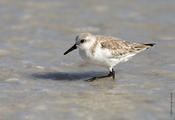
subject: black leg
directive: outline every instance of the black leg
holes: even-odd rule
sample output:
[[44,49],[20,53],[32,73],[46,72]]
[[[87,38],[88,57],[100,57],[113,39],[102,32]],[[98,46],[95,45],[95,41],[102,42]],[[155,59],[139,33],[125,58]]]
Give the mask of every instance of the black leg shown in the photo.
[[112,70],[112,75],[113,81],[115,78],[115,72],[113,68]]
[[109,74],[101,76],[94,77],[86,80],[85,81],[91,82],[95,80],[103,78],[110,77],[112,76],[113,80],[115,79],[115,72],[112,68],[112,71],[109,72]]

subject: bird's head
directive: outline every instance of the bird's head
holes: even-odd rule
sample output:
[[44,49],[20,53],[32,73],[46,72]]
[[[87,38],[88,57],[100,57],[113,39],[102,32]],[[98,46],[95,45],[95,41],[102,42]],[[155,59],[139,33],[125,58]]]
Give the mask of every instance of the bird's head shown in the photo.
[[71,48],[67,50],[64,54],[65,55],[74,50],[78,48],[81,49],[89,49],[93,43],[95,39],[95,36],[90,33],[81,33],[80,35],[76,36],[75,43]]

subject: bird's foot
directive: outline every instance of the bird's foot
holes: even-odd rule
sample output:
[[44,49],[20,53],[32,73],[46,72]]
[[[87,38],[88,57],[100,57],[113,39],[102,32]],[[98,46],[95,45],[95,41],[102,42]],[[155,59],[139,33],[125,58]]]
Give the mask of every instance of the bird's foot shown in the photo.
[[112,77],[114,81],[115,77],[115,71],[113,69],[112,72],[110,70],[109,74],[101,76],[93,77],[84,81],[89,82],[91,82],[95,80],[108,77]]
[[97,77],[95,77],[85,80],[87,82],[91,82],[97,79]]

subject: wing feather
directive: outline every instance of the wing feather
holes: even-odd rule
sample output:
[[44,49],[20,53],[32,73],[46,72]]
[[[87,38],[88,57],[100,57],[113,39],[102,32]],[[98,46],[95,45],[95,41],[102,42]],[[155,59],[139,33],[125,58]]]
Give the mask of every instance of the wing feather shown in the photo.
[[106,37],[102,36],[101,40],[99,37],[100,40],[101,48],[105,49],[109,49],[107,50],[111,51],[111,57],[121,57],[131,54],[135,54],[139,52],[140,52],[148,47],[148,46],[145,45],[141,43],[131,43],[117,38],[111,37]]

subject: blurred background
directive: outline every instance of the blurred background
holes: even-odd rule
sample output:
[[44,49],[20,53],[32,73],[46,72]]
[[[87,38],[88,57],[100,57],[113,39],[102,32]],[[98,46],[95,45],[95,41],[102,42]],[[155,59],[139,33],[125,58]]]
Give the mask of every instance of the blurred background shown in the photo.
[[[68,120],[122,120],[164,120],[173,119],[175,115],[174,111],[170,117],[170,93],[172,93],[175,101],[175,58],[174,54],[175,48],[175,1],[171,0],[85,0],[0,0],[0,93],[0,119],[3,120]],[[82,81],[85,79],[95,75],[103,74],[108,71],[103,68],[93,66],[87,67],[80,66],[81,60],[76,50],[65,57],[63,54],[70,46],[74,44],[75,36],[82,32],[90,32],[94,34],[106,35],[110,35],[115,37],[119,37],[128,41],[150,43],[154,42],[158,44],[151,49],[141,53],[128,62],[119,65],[115,68],[116,72],[116,80],[106,79],[95,81],[90,83]]]

